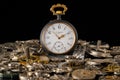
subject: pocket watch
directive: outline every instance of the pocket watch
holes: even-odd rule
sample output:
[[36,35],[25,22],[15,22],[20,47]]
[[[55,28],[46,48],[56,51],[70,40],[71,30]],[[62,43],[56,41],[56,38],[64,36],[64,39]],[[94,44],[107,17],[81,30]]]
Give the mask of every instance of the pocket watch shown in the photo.
[[[65,15],[65,13],[67,10],[67,9],[66,5],[62,4],[61,4],[57,3],[59,4],[53,5],[52,6],[50,9],[50,11],[54,14],[52,15],[56,15],[58,17],[56,18],[58,19],[52,20],[45,25],[41,32],[40,37],[40,42],[44,49],[51,53],[56,54],[65,54],[73,50],[74,47],[77,41],[78,37],[77,32],[75,28],[72,24],[67,21],[61,19],[61,15]],[[54,9],[60,9],[58,10],[54,11],[56,10]],[[61,9],[63,10],[60,10]]]

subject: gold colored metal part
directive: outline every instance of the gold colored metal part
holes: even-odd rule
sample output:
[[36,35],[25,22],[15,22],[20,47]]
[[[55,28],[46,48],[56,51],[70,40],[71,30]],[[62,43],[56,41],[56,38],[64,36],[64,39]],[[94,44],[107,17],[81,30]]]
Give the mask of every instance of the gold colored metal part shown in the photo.
[[[65,15],[65,11],[66,12],[68,8],[67,9],[66,5],[58,3],[59,4],[53,5],[52,6],[50,9],[50,10],[53,14],[54,15]],[[63,11],[59,10],[55,11],[55,8],[63,8],[64,10]]]
[[27,63],[31,64],[35,62],[39,63],[40,61],[40,57],[39,56],[31,55],[30,54],[30,59],[26,59],[28,58],[25,56],[21,56],[23,57],[19,58],[19,63],[25,66]]
[[89,70],[81,69],[76,69],[78,70],[74,70],[72,73],[72,75],[73,79],[82,80],[87,80],[90,79],[88,80],[94,79],[96,75],[95,72]]
[[99,80],[120,80],[120,77],[115,75],[111,76],[112,75],[108,75],[106,76],[105,76],[101,79]]
[[43,63],[47,64],[49,62],[49,58],[47,56],[43,55],[42,57],[42,55],[38,58],[40,58],[40,62]]
[[30,58],[28,60],[26,56],[22,56],[21,58],[19,58],[20,65],[21,64],[25,66],[28,62],[29,64],[36,63],[42,63],[47,64],[49,62],[49,58],[46,56],[40,56],[34,55],[30,55]]
[[106,71],[104,72],[113,72],[117,70],[120,70],[120,66],[117,64],[110,64],[102,70]]

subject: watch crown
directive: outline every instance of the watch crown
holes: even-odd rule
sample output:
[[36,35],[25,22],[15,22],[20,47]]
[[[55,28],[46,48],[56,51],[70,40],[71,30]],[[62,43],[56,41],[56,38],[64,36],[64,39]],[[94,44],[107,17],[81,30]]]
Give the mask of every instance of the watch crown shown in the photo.
[[67,9],[66,5],[58,3],[59,4],[54,5],[56,4],[52,5],[52,8],[51,6],[50,10],[53,14],[54,15],[65,15],[65,11],[66,12],[68,8]]
[[56,11],[56,14],[61,15],[62,13],[62,11]]

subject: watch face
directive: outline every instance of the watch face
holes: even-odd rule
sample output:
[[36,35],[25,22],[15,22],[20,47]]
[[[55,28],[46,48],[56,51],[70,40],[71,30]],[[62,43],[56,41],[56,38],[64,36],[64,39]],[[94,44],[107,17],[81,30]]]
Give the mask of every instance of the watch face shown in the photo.
[[71,24],[70,24],[63,22],[54,22],[56,23],[51,23],[45,26],[42,31],[41,34],[41,43],[43,44],[44,48],[45,48],[50,52],[54,53],[55,54],[63,54],[69,52],[73,47],[76,42],[76,40],[77,36],[76,31]]

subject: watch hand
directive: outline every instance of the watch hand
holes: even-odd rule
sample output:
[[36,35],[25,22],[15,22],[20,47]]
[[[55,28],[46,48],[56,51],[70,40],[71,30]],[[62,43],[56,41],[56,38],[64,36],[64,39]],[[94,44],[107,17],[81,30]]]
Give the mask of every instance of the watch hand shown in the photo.
[[59,37],[54,31],[53,33],[57,36],[55,37],[59,38]]
[[65,35],[66,34],[62,34],[59,38],[60,39],[64,37]]

